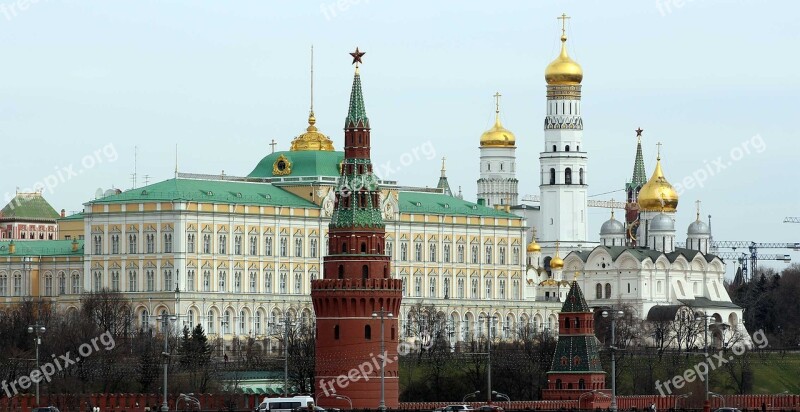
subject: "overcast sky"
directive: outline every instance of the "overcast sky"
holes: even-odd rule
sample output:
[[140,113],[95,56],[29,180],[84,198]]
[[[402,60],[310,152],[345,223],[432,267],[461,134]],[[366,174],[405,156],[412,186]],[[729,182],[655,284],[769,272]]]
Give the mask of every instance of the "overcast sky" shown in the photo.
[[[592,199],[624,198],[620,190],[632,174],[636,127],[644,128],[644,151],[648,176],[654,168],[657,141],[661,141],[665,175],[674,184],[684,183],[678,214],[678,238],[684,240],[686,227],[695,217],[695,200],[702,200],[702,215],[711,214],[714,239],[768,242],[800,242],[800,225],[782,224],[783,216],[800,216],[798,111],[796,100],[799,89],[797,16],[800,9],[798,1],[709,0],[563,1],[425,1],[356,0],[302,1],[114,1],[0,0],[0,139],[2,143],[0,194],[8,200],[16,190],[46,182],[45,196],[56,209],[79,210],[98,188],[131,188],[135,145],[138,149],[138,186],[172,177],[177,143],[180,171],[245,175],[270,151],[269,142],[275,138],[278,150],[288,150],[291,139],[305,129],[309,102],[309,47],[315,47],[317,125],[340,149],[353,71],[348,53],[358,46],[365,52],[362,82],[372,128],[373,162],[385,166],[381,177],[419,186],[436,185],[442,156],[447,156],[451,186],[462,186],[466,199],[475,200],[480,134],[493,124],[493,93],[501,92],[503,124],[516,134],[520,194],[538,194],[538,155],[543,146],[545,103],[544,67],[558,54],[561,12],[568,13],[569,54],[583,66],[584,149],[590,156],[587,178]],[[610,212],[606,209],[590,209],[590,232],[595,234]]]

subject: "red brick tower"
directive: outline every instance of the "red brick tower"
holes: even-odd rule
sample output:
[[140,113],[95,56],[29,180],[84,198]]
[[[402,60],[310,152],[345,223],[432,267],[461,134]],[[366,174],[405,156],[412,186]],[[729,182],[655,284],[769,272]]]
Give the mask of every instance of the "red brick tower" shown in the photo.
[[576,281],[573,281],[559,316],[559,335],[557,346],[548,376],[548,387],[542,391],[542,400],[579,400],[579,408],[593,409],[597,407],[608,407],[610,402],[605,385],[605,373],[600,362],[597,340],[594,334],[594,317],[585,300],[581,290]]
[[373,314],[385,311],[384,325],[385,361],[385,398],[387,407],[394,408],[398,406],[399,387],[397,359],[398,318],[402,291],[402,280],[390,279],[390,257],[385,254],[385,228],[379,204],[379,188],[370,159],[370,125],[365,111],[358,65],[364,53],[357,50],[352,55],[356,67],[345,128],[345,147],[340,179],[336,193],[334,210],[328,233],[329,241],[328,253],[324,258],[323,279],[312,281],[311,294],[317,321],[316,342],[316,398],[318,405],[348,407],[344,397],[351,398],[353,408],[378,408],[381,397],[381,366],[384,360],[381,355],[381,317],[373,318]]

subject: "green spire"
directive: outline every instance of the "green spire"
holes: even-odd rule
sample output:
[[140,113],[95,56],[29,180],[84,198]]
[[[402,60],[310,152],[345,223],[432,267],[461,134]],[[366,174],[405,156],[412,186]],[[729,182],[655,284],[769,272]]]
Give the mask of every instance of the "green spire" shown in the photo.
[[584,298],[582,291],[578,285],[577,281],[573,281],[570,289],[566,297],[565,302],[561,310],[561,313],[580,313],[591,312]]
[[358,67],[356,67],[351,93],[348,115],[346,121],[345,128],[369,128],[369,121],[367,117],[363,97],[360,76]]
[[641,142],[641,132],[644,131],[640,128],[636,130],[637,134],[637,149],[634,166],[633,175],[630,183],[627,188],[640,188],[647,182],[647,178],[643,158]]

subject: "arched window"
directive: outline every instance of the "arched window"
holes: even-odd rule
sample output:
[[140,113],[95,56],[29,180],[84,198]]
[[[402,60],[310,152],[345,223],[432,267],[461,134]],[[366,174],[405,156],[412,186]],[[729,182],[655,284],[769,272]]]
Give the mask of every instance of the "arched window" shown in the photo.
[[565,184],[569,185],[572,184],[572,172],[571,168],[566,168],[565,171],[565,176],[564,181],[565,179]]
[[368,277],[368,271],[369,273],[368,265],[363,265],[362,268],[362,277],[363,279],[367,279]]
[[603,295],[602,284],[598,283],[596,285],[596,299],[602,299]]
[[565,147],[565,152],[569,152],[570,151],[570,147],[571,146],[567,145]]
[[341,245],[341,253],[347,253],[347,246],[345,242],[344,241]]
[[578,389],[585,389],[585,381],[584,379],[580,379],[578,383]]
[[610,283],[606,283],[605,286],[605,297],[606,299],[610,299],[611,297],[611,287]]
[[552,151],[555,152],[557,151],[557,146],[555,145],[552,146]]
[[550,171],[550,185],[555,185],[556,183],[556,173],[555,168],[551,168]]
[[338,324],[334,326],[334,338],[335,340],[339,340],[340,336],[340,329]]
[[364,335],[366,340],[371,340],[371,326],[369,325],[365,325],[364,330]]
[[579,184],[583,185],[584,183],[584,172],[583,168],[580,168],[579,171]]
[[562,383],[561,379],[556,379],[555,385],[555,389],[562,389]]
[[366,253],[367,251],[366,243],[362,241],[360,247],[361,253]]

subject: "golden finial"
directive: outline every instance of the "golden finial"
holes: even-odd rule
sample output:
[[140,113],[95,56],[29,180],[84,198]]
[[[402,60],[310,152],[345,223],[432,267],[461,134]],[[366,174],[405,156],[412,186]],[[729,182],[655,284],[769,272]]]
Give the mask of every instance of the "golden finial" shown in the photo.
[[310,118],[313,117],[314,112],[313,108],[314,100],[314,48],[312,43],[311,48],[310,74]]
[[441,178],[442,177],[446,177],[446,164],[445,166],[446,157],[442,157]]
[[565,30],[566,20],[572,18],[563,13],[562,12],[562,16],[556,18],[562,21],[562,34],[561,39],[562,41],[566,41],[566,37]]
[[494,95],[496,108],[496,122],[498,125],[500,121],[499,117],[500,107],[500,98],[502,95],[498,92],[497,91]]

